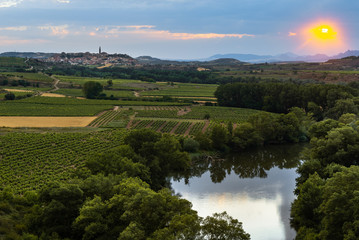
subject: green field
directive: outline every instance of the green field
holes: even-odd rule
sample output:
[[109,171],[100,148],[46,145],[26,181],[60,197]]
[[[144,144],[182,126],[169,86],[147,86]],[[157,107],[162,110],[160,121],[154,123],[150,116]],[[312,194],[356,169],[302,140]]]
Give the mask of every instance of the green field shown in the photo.
[[11,57],[0,57],[0,67],[22,67],[26,66],[26,63],[25,63],[23,58]]
[[163,96],[184,97],[214,97],[214,93],[219,85],[207,84],[202,84],[180,83],[175,83],[175,85],[173,86],[161,84],[165,88],[160,90],[155,90],[143,92],[142,91],[141,96]]
[[56,75],[55,77],[61,81],[61,82],[70,83],[75,85],[82,86],[85,82],[90,81],[95,81],[100,83],[104,86],[108,85],[107,81],[112,80],[113,84],[112,88],[114,89],[127,90],[139,90],[150,89],[158,87],[157,85],[150,83],[143,82],[139,80],[123,79],[116,79],[94,78],[84,77],[66,76]]
[[189,112],[188,109],[185,115],[178,116],[178,110],[137,110],[138,114],[136,115],[137,117],[160,118],[165,118],[188,119],[205,119],[205,115],[209,114],[209,120],[220,122],[226,122],[230,121],[238,123],[242,122],[247,121],[250,116],[257,113],[262,112],[258,110],[239,108],[222,107],[212,106],[193,106]]
[[40,82],[52,82],[53,80],[52,78],[44,74],[38,73],[17,72],[16,72],[0,72],[0,74],[11,78],[17,78],[17,80],[24,80]]
[[102,111],[111,109],[115,106],[161,106],[175,106],[188,105],[188,104],[173,102],[154,102],[132,101],[103,100],[93,100],[85,99],[65,98],[38,97],[32,97],[24,99],[11,101],[0,101],[0,115],[3,116],[92,116]]
[[[76,89],[62,88],[54,92],[55,93],[61,94],[69,96],[78,97],[84,97],[84,95],[82,89]],[[112,95],[115,97],[121,98],[122,97],[134,97],[133,91],[123,90],[116,91],[114,90],[105,90],[101,93],[105,93],[107,97]]]
[[108,131],[88,133],[9,133],[4,135],[0,135],[0,187],[3,188],[6,186],[11,188],[16,193],[20,193],[29,190],[39,189],[43,186],[53,181],[64,181],[68,179],[75,170],[84,166],[83,162],[87,156],[106,151],[120,145],[125,132],[117,130],[115,131]]

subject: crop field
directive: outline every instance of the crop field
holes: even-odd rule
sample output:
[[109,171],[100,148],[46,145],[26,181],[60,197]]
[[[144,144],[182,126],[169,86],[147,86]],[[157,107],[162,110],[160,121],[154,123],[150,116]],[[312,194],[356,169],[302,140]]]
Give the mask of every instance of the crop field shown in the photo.
[[21,67],[26,66],[26,63],[25,63],[23,58],[7,57],[0,57],[0,67],[12,67],[19,66]]
[[20,93],[30,93],[34,92],[32,90],[22,89],[5,88],[4,90],[9,91],[7,92]]
[[182,115],[178,115],[178,110],[137,110],[138,114],[135,116],[145,118],[145,117],[152,118],[165,118],[188,119],[205,119],[206,115],[209,116],[209,119],[214,121],[221,122],[228,122],[228,121],[240,123],[241,122],[247,121],[250,116],[257,113],[262,112],[258,110],[239,108],[222,107],[210,106],[192,106],[190,110],[184,111]]
[[219,85],[207,84],[200,84],[180,83],[176,83],[176,85],[172,86],[167,86],[163,89],[159,90],[155,90],[143,92],[142,91],[141,96],[163,96],[184,97],[214,97],[214,93]]
[[[69,96],[78,97],[84,97],[84,95],[82,89],[66,88],[61,88],[58,90],[56,90],[56,94],[57,93]],[[111,90],[105,90],[102,92],[106,94],[106,96],[110,96],[112,95],[115,97],[134,97],[134,95],[133,91],[127,90],[117,90],[119,91]]]
[[[21,92],[7,91],[9,92],[13,92],[16,97],[23,96],[27,96],[29,94],[31,95],[32,94],[31,90],[30,92]],[[1,92],[0,95],[0,100],[4,99],[6,94],[8,93],[5,92]]]
[[104,126],[111,122],[112,120],[116,119],[116,118],[120,113],[120,111],[114,110],[110,110],[112,111],[107,111],[105,112],[95,119],[88,125],[91,127],[99,127]]
[[51,104],[60,105],[58,104],[67,105],[93,105],[122,106],[176,106],[184,106],[189,105],[188,103],[168,102],[145,101],[131,101],[109,100],[103,100],[87,99],[65,98],[53,98],[37,97],[33,97],[31,98],[23,99],[16,102],[26,103],[43,104]]
[[94,78],[84,77],[66,76],[56,75],[55,77],[61,81],[62,82],[73,83],[71,84],[78,85],[83,85],[85,82],[90,81],[95,81],[100,83],[104,86],[106,86],[108,81],[112,80],[113,84],[112,88],[116,89],[127,90],[140,90],[159,87],[157,85],[140,81],[141,80],[121,79],[114,79]]
[[[107,109],[111,109],[114,107],[111,105],[92,105],[80,104],[76,105],[50,104],[40,104],[21,102],[21,100],[16,100],[14,101],[4,101],[0,102],[0,116],[93,116],[102,111]],[[55,99],[61,99],[59,98],[52,98]],[[42,98],[47,98],[46,96]]]
[[130,124],[129,129],[141,129],[146,128],[151,129],[158,132],[164,133],[168,133],[180,135],[194,135],[202,131],[206,123],[202,120],[193,120],[171,119],[167,119],[153,118],[149,119],[144,118],[138,119],[133,120],[131,126]]
[[16,91],[18,90],[23,91],[21,90],[26,91],[33,91],[31,92],[40,91],[46,91],[51,90],[51,88],[43,87],[36,87],[26,86],[28,87],[19,86],[13,87],[15,86],[3,86],[2,88],[6,89],[10,91]]
[[61,94],[55,93],[42,93],[41,96],[44,97],[66,97],[66,96]]
[[26,117],[20,116],[22,117],[0,117],[0,127],[9,127],[13,128],[22,127],[46,128],[57,127],[85,127],[97,118],[95,117]]
[[173,105],[185,105],[184,103],[168,102],[154,102],[132,101],[101,100],[78,99],[72,98],[65,98],[43,97],[32,97],[24,99],[11,101],[0,101],[0,116],[93,116],[102,111],[111,109],[115,106],[142,106],[147,105],[151,106],[156,105],[162,106]]
[[204,119],[208,113],[210,120],[220,122],[227,122],[229,121],[238,123],[242,122],[247,121],[250,116],[258,113],[262,111],[257,110],[241,108],[220,107],[214,106],[196,106],[191,108],[191,111],[184,115],[180,117],[182,118],[193,119]]
[[36,190],[53,181],[67,181],[75,170],[83,167],[85,158],[96,153],[104,152],[120,145],[122,141],[125,131],[116,130],[114,131],[107,131],[87,133],[9,133],[4,135],[0,135],[0,187],[9,186],[15,193],[22,193],[27,190]]
[[53,80],[52,78],[46,75],[38,73],[34,73],[18,72],[0,72],[1,75],[4,75],[8,77],[12,77],[19,78],[23,80],[33,81],[40,82],[52,82]]

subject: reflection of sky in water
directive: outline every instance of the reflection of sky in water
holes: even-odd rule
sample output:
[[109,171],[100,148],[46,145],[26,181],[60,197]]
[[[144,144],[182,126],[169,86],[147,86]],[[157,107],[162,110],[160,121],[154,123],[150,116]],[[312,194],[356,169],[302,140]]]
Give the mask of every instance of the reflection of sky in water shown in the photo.
[[295,231],[289,228],[290,205],[294,198],[293,192],[295,185],[295,180],[296,176],[295,169],[280,169],[275,167],[267,172],[267,178],[263,178],[241,179],[232,172],[220,183],[212,183],[209,172],[207,172],[199,178],[195,177],[189,180],[189,185],[185,185],[184,181],[176,182],[172,182],[172,186],[176,193],[180,193],[184,198],[192,202],[193,209],[197,210],[199,215],[203,217],[219,212],[227,211],[232,217],[236,218],[243,223],[244,230],[250,234],[252,240],[287,240],[295,238]]

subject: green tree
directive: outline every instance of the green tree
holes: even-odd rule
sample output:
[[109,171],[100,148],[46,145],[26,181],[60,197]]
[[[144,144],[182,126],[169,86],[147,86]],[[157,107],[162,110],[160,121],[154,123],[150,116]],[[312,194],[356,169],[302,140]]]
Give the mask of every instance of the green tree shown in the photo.
[[39,198],[39,205],[35,207],[35,210],[29,219],[30,229],[32,233],[38,234],[38,236],[42,235],[46,238],[50,238],[54,234],[59,236],[62,238],[70,238],[74,236],[71,225],[79,213],[79,209],[83,202],[83,191],[75,184],[70,184],[66,185],[64,184],[54,183],[47,186],[40,191]]
[[251,147],[259,146],[259,145],[263,144],[263,139],[260,135],[252,125],[251,123],[245,122],[239,125],[234,131],[232,141],[233,147],[238,150],[245,149]]
[[86,201],[80,210],[80,214],[76,219],[74,223],[75,228],[84,233],[83,239],[162,239],[157,236],[167,236],[163,239],[179,239],[182,235],[186,240],[190,236],[198,234],[199,224],[198,218],[196,212],[191,209],[191,203],[185,200],[171,194],[170,190],[164,189],[157,192],[151,190],[147,184],[138,179],[126,178],[116,187],[117,191],[109,201],[104,201],[99,197]]
[[235,219],[234,219],[225,212],[222,213],[216,213],[212,215],[214,216],[209,216],[204,219],[202,223],[202,234],[205,239],[212,240],[250,240],[250,235],[244,231],[242,227],[242,223]]
[[217,124],[212,128],[210,138],[212,142],[212,147],[215,149],[223,151],[227,149],[228,135],[229,135],[227,130],[224,126]]
[[92,81],[87,81],[89,82],[85,82],[82,89],[84,94],[86,98],[91,99],[97,98],[103,90],[103,86],[98,82]]
[[5,93],[4,99],[7,100],[15,100],[15,94],[11,92],[10,92],[6,94]]

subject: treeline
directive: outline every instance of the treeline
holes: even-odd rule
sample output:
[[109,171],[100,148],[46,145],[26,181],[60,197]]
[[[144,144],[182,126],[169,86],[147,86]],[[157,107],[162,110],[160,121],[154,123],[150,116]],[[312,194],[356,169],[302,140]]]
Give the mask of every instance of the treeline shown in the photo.
[[[98,69],[99,68],[91,68],[83,66],[55,65],[44,71],[47,74],[66,75],[70,76],[89,77],[123,79],[133,79],[151,82],[174,82],[191,83],[214,84],[222,84],[238,82],[260,82],[265,80],[260,77],[252,76],[246,76],[244,77],[240,76],[236,77],[230,76],[221,76],[211,71],[197,71],[197,69],[193,67],[189,67],[184,69],[170,69],[138,67],[128,67],[124,68],[120,67],[114,67]],[[269,81],[282,82],[283,80],[268,79]],[[292,80],[290,81],[296,82],[296,80]],[[305,81],[309,83],[313,81]]]
[[315,121],[301,109],[297,108],[293,108],[289,114],[275,114],[264,112],[251,116],[248,121],[235,126],[230,121],[227,125],[219,124],[215,124],[210,131],[203,133],[199,133],[192,139],[184,139],[184,149],[190,152],[194,152],[198,150],[228,152],[240,152],[244,150],[269,144],[274,144],[291,143],[304,142],[308,141],[308,128]]
[[151,82],[159,81],[162,82],[178,82],[201,83],[217,83],[217,79],[214,78],[211,72],[203,71],[197,71],[196,69],[180,70],[153,69],[137,68],[126,68],[116,67],[97,69],[99,68],[92,68],[80,66],[66,66],[56,65],[50,69],[45,71],[45,73],[50,74],[65,75],[85,77],[111,78],[124,79],[133,79]]
[[297,179],[297,186],[295,192],[298,198],[292,203],[291,214],[291,224],[297,232],[296,240],[311,239],[332,240],[343,239],[350,240],[359,239],[359,230],[358,226],[359,218],[359,149],[359,135],[358,128],[359,124],[358,117],[353,114],[345,114],[339,118],[339,121],[329,119],[316,123],[308,130],[311,138],[310,147],[304,154],[305,159],[297,171],[300,175]]
[[167,188],[169,176],[184,171],[190,167],[190,160],[188,154],[182,150],[181,144],[172,136],[158,133],[145,129],[130,132],[123,140],[123,144],[119,147],[107,152],[88,157],[85,163],[85,168],[78,170],[76,176],[66,183],[55,182],[35,192],[26,192],[21,196],[12,194],[10,189],[0,190],[0,239],[11,239],[42,240],[75,239],[110,239],[129,240],[162,239],[166,240],[185,239],[201,240],[206,239],[233,239],[245,240],[250,239],[249,234],[245,233],[240,222],[230,217],[227,213],[215,214],[211,217],[200,218],[193,209],[190,202],[175,195]]
[[239,107],[263,110],[278,113],[287,113],[293,107],[305,108],[308,112],[312,112],[314,117],[319,121],[325,117],[339,118],[343,113],[358,113],[357,105],[359,101],[357,97],[358,95],[358,90],[349,86],[322,84],[301,84],[289,82],[258,82],[256,83],[235,83],[222,85],[217,88],[215,95],[218,100],[218,104],[222,106]]

